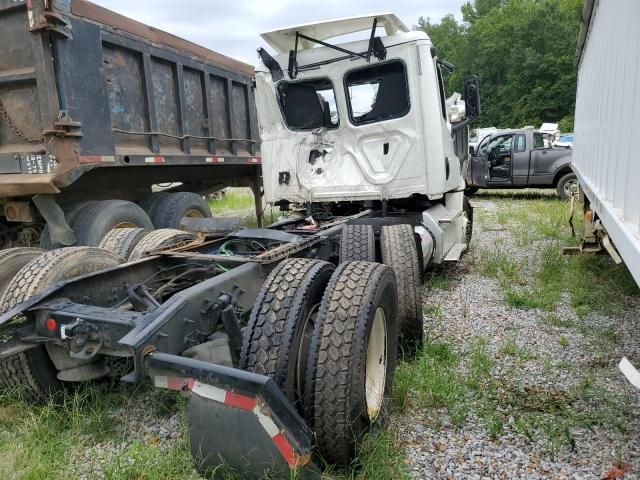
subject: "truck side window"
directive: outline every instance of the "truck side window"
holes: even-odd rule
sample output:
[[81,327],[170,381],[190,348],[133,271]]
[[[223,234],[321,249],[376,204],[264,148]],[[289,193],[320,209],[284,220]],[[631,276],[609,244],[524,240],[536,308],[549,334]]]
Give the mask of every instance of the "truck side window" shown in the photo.
[[346,75],[345,80],[351,122],[355,125],[361,125],[401,117],[407,114],[410,108],[408,86],[405,67],[401,61],[392,61],[387,63],[375,65],[352,71]]
[[515,137],[515,152],[522,152],[526,151],[526,138],[524,134],[517,134]]
[[327,79],[320,79],[298,82],[282,82],[278,84],[278,97],[287,126],[292,129],[305,130],[311,130],[322,127],[335,128],[339,125],[339,118],[336,103],[335,94],[332,83]]
[[538,132],[534,132],[533,135],[533,147],[536,148],[545,148],[544,137],[543,133]]

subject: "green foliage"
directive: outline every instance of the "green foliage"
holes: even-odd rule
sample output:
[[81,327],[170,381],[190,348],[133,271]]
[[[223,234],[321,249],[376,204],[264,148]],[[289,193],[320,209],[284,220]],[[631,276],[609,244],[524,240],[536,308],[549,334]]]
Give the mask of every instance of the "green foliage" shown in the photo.
[[453,15],[447,15],[439,23],[421,17],[416,28],[423,30],[430,36],[440,57],[453,63],[457,70],[446,79],[448,93],[462,90],[462,82],[472,75],[480,76],[483,113],[477,126],[520,127],[527,125],[538,125],[546,121],[562,121],[562,131],[572,131],[576,86],[576,70],[573,62],[580,23],[582,0],[473,0],[462,6],[463,23],[458,23]]

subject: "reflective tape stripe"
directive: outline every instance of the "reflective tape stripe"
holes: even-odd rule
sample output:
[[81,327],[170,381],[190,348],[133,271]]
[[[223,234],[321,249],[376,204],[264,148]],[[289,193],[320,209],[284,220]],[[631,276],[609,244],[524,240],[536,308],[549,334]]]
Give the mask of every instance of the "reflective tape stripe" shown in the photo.
[[235,393],[230,391],[226,391],[226,394],[224,399],[224,403],[235,407],[240,409],[252,411],[256,405],[256,400],[255,398]]
[[283,434],[280,433],[275,436],[272,439],[274,443],[283,456],[285,460],[290,467],[294,467],[298,466],[299,460],[300,458],[296,456],[294,451],[290,444],[286,439]]
[[260,423],[263,427],[267,433],[272,438],[280,433],[279,429],[273,420],[269,417],[262,413],[258,405],[252,410],[257,417]]
[[164,157],[162,156],[154,156],[152,157],[145,157],[145,163],[164,163],[165,161]]
[[203,383],[195,381],[193,387],[192,392],[198,395],[212,400],[221,403],[225,403],[225,396],[227,392],[223,389]]

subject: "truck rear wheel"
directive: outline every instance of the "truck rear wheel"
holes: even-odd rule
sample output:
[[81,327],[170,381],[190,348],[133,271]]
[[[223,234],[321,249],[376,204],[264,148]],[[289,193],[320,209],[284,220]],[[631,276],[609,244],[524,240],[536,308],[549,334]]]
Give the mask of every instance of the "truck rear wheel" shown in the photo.
[[77,244],[87,246],[98,246],[107,233],[116,228],[143,228],[149,230],[153,230],[153,224],[144,210],[133,202],[121,200],[104,200],[96,203],[82,212],[72,226],[77,238]]
[[199,195],[189,192],[179,192],[177,193],[169,193],[163,197],[159,197],[157,204],[150,209],[152,222],[155,227],[159,229],[168,228],[180,229],[181,225],[181,220],[185,217],[211,218],[212,216],[208,203]]
[[420,266],[417,248],[412,227],[407,224],[383,226],[381,230],[380,243],[382,258],[382,262],[392,268],[395,274],[398,288],[398,298],[399,344],[401,352],[411,356],[422,346],[424,337],[423,322]]
[[348,224],[343,227],[341,236],[340,249],[340,263],[352,261],[367,261],[376,262],[375,241],[375,235],[372,225],[352,225]]
[[558,194],[561,199],[569,199],[572,194],[572,188],[578,186],[578,181],[576,175],[573,173],[567,173],[561,177],[558,181],[556,188]]
[[153,221],[154,216],[158,206],[164,198],[172,194],[169,192],[153,192],[138,202],[138,204],[148,215]]
[[0,270],[0,299],[1,299],[8,285],[21,268],[31,261],[44,253],[44,250],[37,248],[18,247],[4,250],[0,250],[0,264],[2,267]]
[[159,229],[146,234],[137,244],[130,253],[128,260],[131,261],[140,259],[147,255],[151,252],[169,248],[184,242],[193,241],[196,237],[194,234],[176,229]]
[[[45,290],[58,282],[121,264],[122,259],[111,253],[97,248],[85,247],[67,247],[44,253],[28,263],[19,271],[8,285],[0,302],[0,311],[7,311],[27,299]],[[24,400],[37,403],[45,402],[49,397],[62,389],[64,385],[57,378],[57,371],[42,344],[28,350],[0,359],[0,390],[4,391],[16,388],[20,390]]]
[[245,331],[240,360],[240,368],[271,377],[286,395],[289,401],[299,408],[303,397],[304,385],[310,340],[324,291],[335,269],[333,264],[318,260],[293,258],[283,262],[271,272],[258,295]]
[[149,232],[147,229],[141,228],[116,228],[107,233],[98,246],[99,247],[115,254],[126,260],[128,259],[132,251],[137,245]]
[[305,386],[305,410],[315,432],[320,454],[328,462],[347,466],[352,460],[365,433],[385,423],[388,412],[397,353],[397,289],[393,270],[385,265],[368,262],[348,262],[340,265],[333,274],[323,298],[311,342]]

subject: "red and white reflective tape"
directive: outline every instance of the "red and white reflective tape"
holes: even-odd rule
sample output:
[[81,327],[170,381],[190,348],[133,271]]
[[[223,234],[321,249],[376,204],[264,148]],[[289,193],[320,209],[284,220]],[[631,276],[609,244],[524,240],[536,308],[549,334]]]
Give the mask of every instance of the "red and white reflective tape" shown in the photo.
[[236,408],[252,412],[257,418],[260,424],[272,440],[289,466],[293,468],[302,466],[307,463],[308,459],[297,455],[292,446],[272,418],[262,412],[256,398],[240,394],[188,378],[168,376],[154,376],[154,383],[156,387],[180,391],[190,391],[199,396]]
[[145,163],[163,163],[165,162],[165,158],[162,156],[152,156],[150,157],[145,157]]
[[205,160],[208,163],[224,163],[225,161],[224,157],[206,157]]
[[103,163],[115,163],[115,156],[79,156],[78,158],[79,162],[84,164]]
[[248,159],[248,163],[257,164],[261,163],[261,158],[259,157],[251,157]]

